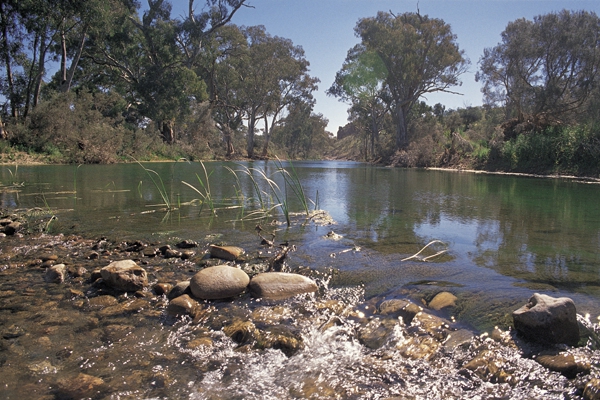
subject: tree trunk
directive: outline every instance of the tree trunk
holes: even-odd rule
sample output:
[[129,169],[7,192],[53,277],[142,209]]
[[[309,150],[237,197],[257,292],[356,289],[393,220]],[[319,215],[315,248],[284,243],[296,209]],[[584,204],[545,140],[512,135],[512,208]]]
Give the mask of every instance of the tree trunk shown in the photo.
[[35,108],[38,104],[43,80],[43,76],[45,71],[45,56],[48,49],[49,45],[46,41],[45,33],[41,38],[40,43],[40,48],[38,66],[35,82],[35,85],[32,102],[32,107]]
[[[10,54],[8,42],[8,27],[7,29],[8,22],[7,17],[4,10],[0,4],[1,13],[3,30],[2,46],[4,49],[4,59],[7,77],[6,77],[8,85],[9,91],[9,98],[11,109],[11,116],[16,119],[18,116],[18,111],[17,106],[15,102],[15,97],[13,77],[11,66]],[[2,127],[0,123],[0,128]]]
[[232,157],[235,153],[234,147],[232,141],[232,137],[231,130],[228,126],[224,126],[222,132],[223,130],[225,145],[226,143],[226,153],[227,157]]
[[255,128],[256,118],[254,114],[252,114],[249,119],[247,137],[247,152],[248,158],[253,158],[254,154],[253,155],[254,149],[254,130]]
[[396,150],[403,149],[407,144],[407,122],[406,118],[405,111],[402,107],[398,106],[395,111],[396,127]]
[[74,57],[68,70],[66,68],[66,60],[64,66],[60,66],[64,68],[62,75],[63,75],[63,81],[60,88],[61,92],[65,93],[69,91],[71,87],[73,79],[74,74],[81,56],[86,41],[87,31],[87,25],[83,30],[79,45],[77,52]]
[[271,133],[269,129],[268,120],[266,116],[264,118],[265,122],[264,139],[264,143],[262,153],[262,158],[266,158],[268,154],[268,149]]
[[168,144],[173,144],[174,142],[174,138],[173,125],[172,121],[163,121],[162,123],[161,132],[164,143],[165,142]]

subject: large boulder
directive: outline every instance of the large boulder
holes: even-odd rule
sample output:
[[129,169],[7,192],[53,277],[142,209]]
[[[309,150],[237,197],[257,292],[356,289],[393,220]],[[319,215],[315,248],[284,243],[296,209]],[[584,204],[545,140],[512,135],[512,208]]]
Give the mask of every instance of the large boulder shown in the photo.
[[190,288],[194,297],[201,299],[223,299],[233,297],[242,293],[247,287],[250,280],[248,275],[240,269],[226,265],[217,265],[219,266],[208,267],[195,274],[190,281]]
[[311,278],[296,274],[280,272],[268,272],[261,273],[253,277],[250,283],[249,288],[255,297],[278,300],[288,298],[298,294],[315,292],[318,288],[316,283]]
[[526,305],[513,312],[513,319],[516,330],[526,338],[533,341],[551,344],[560,344],[577,345],[579,338],[579,328],[576,315],[576,310],[574,302],[569,298],[564,297],[560,298],[554,298],[547,295],[535,293]]
[[142,289],[148,285],[147,272],[132,260],[123,260],[121,261],[116,261],[101,269],[101,276],[106,284],[116,289],[126,291],[137,291]]

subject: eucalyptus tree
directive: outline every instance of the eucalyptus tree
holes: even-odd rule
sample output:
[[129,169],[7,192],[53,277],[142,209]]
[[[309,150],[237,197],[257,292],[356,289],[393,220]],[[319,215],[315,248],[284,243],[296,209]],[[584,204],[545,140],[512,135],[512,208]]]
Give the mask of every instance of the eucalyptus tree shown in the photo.
[[294,46],[291,40],[269,35],[265,30],[264,26],[255,26],[243,29],[248,42],[247,56],[243,71],[240,76],[242,94],[248,129],[246,137],[247,141],[247,154],[249,158],[254,158],[254,138],[257,121],[261,119],[265,120],[265,140],[263,150],[263,156],[267,154],[270,137],[268,118],[271,117],[271,127],[275,124],[281,112],[293,101],[297,101],[302,98],[308,100],[312,99],[311,91],[315,90],[318,79],[312,78],[308,75],[309,62],[304,58],[304,50],[299,46]]
[[355,28],[355,33],[361,40],[361,44],[366,51],[377,55],[385,67],[386,75],[382,82],[389,94],[389,105],[394,117],[396,128],[396,149],[407,146],[407,128],[410,111],[419,98],[429,93],[438,92],[456,93],[449,89],[460,84],[459,76],[466,71],[469,63],[456,42],[456,36],[451,32],[451,27],[442,20],[414,13],[406,13],[399,15],[379,11],[376,17],[364,18],[359,20]]
[[182,20],[172,19],[171,14],[172,8],[170,2],[163,0],[148,0],[148,7],[140,19],[136,12],[121,19],[112,35],[96,38],[87,55],[92,61],[110,72],[110,81],[121,81],[115,84],[128,99],[130,111],[138,114],[139,119],[148,118],[155,122],[160,129],[164,142],[171,143],[175,142],[174,126],[177,120],[189,114],[194,103],[207,100],[206,85],[198,74],[199,65],[206,40],[215,31],[229,22],[236,11],[243,6],[245,0],[206,0],[206,6],[201,13],[195,15],[194,0],[189,0],[188,15]]
[[337,97],[346,102],[351,106],[349,110],[350,117],[355,123],[359,123],[365,127],[365,158],[369,159],[369,152],[373,157],[375,153],[375,145],[379,140],[379,136],[385,115],[388,111],[389,95],[383,83],[387,75],[387,71],[380,57],[374,52],[368,52],[361,43],[349,50],[341,70],[337,72],[333,85],[328,89],[327,94]]
[[570,120],[585,110],[588,100],[597,90],[600,74],[600,20],[595,13],[586,11],[564,11],[537,16],[533,20],[519,19],[509,23],[501,35],[502,40],[497,46],[485,49],[479,63],[480,69],[475,78],[483,83],[482,91],[488,104],[506,106],[509,116],[521,122],[527,119],[542,120],[550,123]]

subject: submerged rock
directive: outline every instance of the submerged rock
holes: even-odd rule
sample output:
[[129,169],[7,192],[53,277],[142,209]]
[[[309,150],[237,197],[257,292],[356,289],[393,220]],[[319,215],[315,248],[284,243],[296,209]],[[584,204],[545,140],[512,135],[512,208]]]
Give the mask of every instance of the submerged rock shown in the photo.
[[253,277],[250,283],[249,287],[255,297],[259,297],[269,299],[283,299],[291,297],[298,294],[315,292],[318,288],[316,283],[311,279],[301,275],[281,272],[269,272],[259,274]]
[[580,373],[589,373],[591,368],[589,362],[579,361],[571,354],[566,353],[548,352],[543,352],[534,358],[539,364],[552,371],[558,372],[569,379],[573,379]]
[[245,252],[242,248],[234,246],[222,246],[210,245],[210,253],[211,257],[222,259],[229,261],[233,261],[240,257]]
[[76,376],[60,379],[57,383],[58,388],[57,393],[57,398],[81,399],[82,398],[98,398],[100,393],[107,389],[105,382],[101,378],[82,373],[80,373]]
[[56,264],[46,269],[45,277],[45,281],[51,283],[60,283],[64,282],[67,270],[65,264]]
[[400,299],[390,299],[382,302],[378,307],[379,313],[385,315],[392,316],[396,318],[401,317],[406,325],[410,325],[415,315],[422,311],[421,307],[409,301]]
[[455,307],[455,302],[458,298],[449,292],[440,292],[431,300],[429,304],[429,308],[436,310],[440,310],[447,307]]
[[240,269],[226,265],[219,265],[206,268],[200,271],[193,276],[190,282],[190,288],[193,295],[198,298],[211,300],[216,299],[224,299],[236,296],[244,292],[250,281],[249,277],[245,272]]
[[148,285],[147,273],[144,269],[140,267],[132,260],[124,260],[120,261],[116,261],[101,269],[101,275],[106,284],[116,289],[126,291],[137,291],[142,289]]
[[579,338],[579,328],[576,315],[576,309],[573,300],[565,297],[559,298],[554,298],[547,295],[535,293],[526,305],[513,312],[514,325],[517,331],[526,338],[533,341],[551,344],[560,344],[577,345]]

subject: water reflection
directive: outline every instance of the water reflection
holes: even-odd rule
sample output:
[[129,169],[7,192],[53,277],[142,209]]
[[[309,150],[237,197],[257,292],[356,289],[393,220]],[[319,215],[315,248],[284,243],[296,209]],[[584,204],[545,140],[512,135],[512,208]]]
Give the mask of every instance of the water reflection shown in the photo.
[[[331,214],[337,226],[312,229],[277,228],[278,238],[304,243],[296,255],[296,262],[315,268],[333,267],[359,274],[346,277],[347,281],[367,283],[367,290],[376,293],[423,278],[455,281],[472,291],[487,290],[490,281],[501,287],[510,287],[521,297],[520,288],[540,288],[569,294],[578,293],[597,299],[600,294],[600,208],[596,207],[600,186],[565,180],[385,168],[350,162],[295,162],[293,166],[309,199]],[[210,231],[223,234],[223,241],[238,242],[253,239],[256,221],[242,219],[260,205],[256,181],[262,194],[270,191],[260,172],[276,180],[292,210],[301,211],[300,204],[278,174],[278,163],[257,161],[249,163],[206,163],[212,197],[223,207],[235,204],[245,206],[234,210],[220,210],[216,218],[197,202],[200,196],[181,181],[199,187],[205,173],[199,163],[160,163],[144,164],[161,177],[167,197],[178,206],[173,212],[156,211],[163,202],[157,186],[139,165],[30,166],[18,168],[19,187],[9,186],[15,180],[14,171],[6,167],[0,168],[0,179],[4,185],[0,195],[2,207],[49,207],[59,213],[60,228],[90,235],[110,235],[127,238],[176,236],[201,241]],[[449,256],[435,264],[408,268],[398,260],[418,251],[423,245],[434,238],[448,243]],[[359,254],[330,259],[329,255],[356,245],[366,250]],[[345,237],[341,242],[324,241],[319,238],[331,228]],[[262,198],[273,207],[274,219],[282,219],[273,195]]]

